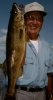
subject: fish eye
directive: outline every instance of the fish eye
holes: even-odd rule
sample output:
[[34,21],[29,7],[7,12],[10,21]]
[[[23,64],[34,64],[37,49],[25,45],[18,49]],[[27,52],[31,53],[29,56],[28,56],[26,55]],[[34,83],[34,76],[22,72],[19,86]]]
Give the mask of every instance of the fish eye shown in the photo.
[[16,10],[14,13],[17,14]]

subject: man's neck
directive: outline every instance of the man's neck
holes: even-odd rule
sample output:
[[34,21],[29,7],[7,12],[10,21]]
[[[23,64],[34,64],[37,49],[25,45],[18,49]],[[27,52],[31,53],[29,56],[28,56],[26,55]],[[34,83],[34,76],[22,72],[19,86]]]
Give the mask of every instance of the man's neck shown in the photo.
[[37,41],[35,40],[38,40],[39,36],[39,35],[38,33],[35,38],[29,40]]

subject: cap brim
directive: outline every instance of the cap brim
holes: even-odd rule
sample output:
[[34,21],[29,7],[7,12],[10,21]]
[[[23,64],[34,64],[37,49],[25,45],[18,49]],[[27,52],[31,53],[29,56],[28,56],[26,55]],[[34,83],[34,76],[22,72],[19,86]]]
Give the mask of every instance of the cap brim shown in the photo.
[[44,15],[42,16],[46,16],[47,14],[47,12],[43,11],[38,11],[40,12]]
[[41,12],[43,16],[46,16],[47,14],[47,12],[43,11],[37,11],[33,10],[35,11],[29,11],[24,13],[24,16],[30,12]]

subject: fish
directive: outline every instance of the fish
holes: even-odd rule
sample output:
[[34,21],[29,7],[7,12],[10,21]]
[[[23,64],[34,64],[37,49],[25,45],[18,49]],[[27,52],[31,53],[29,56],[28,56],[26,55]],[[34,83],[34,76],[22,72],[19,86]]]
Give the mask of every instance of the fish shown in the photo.
[[10,16],[9,20],[7,33],[6,40],[6,63],[7,69],[8,83],[6,94],[8,96],[13,96],[15,94],[15,90],[16,80],[18,78],[22,75],[23,71],[23,67],[25,60],[26,48],[25,35],[25,31],[24,18],[23,11],[20,10],[16,3],[13,3],[12,8],[10,12]]

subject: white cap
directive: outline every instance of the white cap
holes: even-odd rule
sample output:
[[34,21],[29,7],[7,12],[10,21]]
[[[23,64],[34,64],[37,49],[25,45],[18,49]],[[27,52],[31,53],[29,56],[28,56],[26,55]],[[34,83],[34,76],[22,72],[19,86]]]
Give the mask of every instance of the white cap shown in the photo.
[[28,13],[26,12],[35,11],[39,11],[43,12],[44,16],[45,15],[47,14],[44,9],[44,7],[40,4],[36,2],[35,2],[25,5],[25,9],[24,14]]

